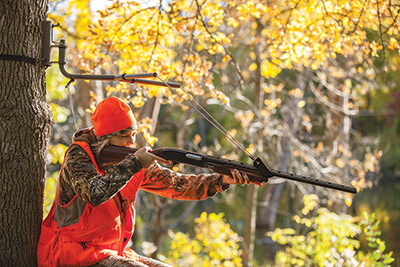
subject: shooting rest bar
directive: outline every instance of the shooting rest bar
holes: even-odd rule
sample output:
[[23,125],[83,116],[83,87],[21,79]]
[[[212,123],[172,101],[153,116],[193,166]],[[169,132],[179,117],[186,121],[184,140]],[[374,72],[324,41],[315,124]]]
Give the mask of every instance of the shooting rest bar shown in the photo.
[[[150,85],[168,87],[167,85],[160,81],[148,80],[144,78],[157,78],[157,73],[130,74],[110,75],[106,74],[102,75],[82,74],[69,74],[65,68],[66,60],[66,49],[67,47],[64,39],[60,39],[60,43],[56,46],[59,48],[59,60],[58,62],[61,73],[66,77],[73,80],[81,79],[82,80],[91,80],[112,81],[127,82],[134,83]],[[176,83],[167,82],[167,84],[173,88],[180,88],[180,84]]]

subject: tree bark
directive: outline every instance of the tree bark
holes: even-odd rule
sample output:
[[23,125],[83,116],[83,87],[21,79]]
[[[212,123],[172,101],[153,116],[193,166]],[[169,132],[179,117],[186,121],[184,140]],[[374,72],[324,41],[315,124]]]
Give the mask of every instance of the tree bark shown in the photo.
[[[249,185],[246,192],[246,208],[244,232],[244,251],[243,264],[245,267],[249,267],[253,266],[252,260],[253,261],[255,241],[256,224],[257,210],[257,205],[258,189],[253,185]],[[256,110],[261,112],[261,109],[263,105],[264,97],[264,90],[262,89],[262,85],[263,77],[261,71],[261,58],[257,56],[255,62],[257,66],[257,70],[255,71],[254,84],[255,82],[254,91],[254,97],[253,102]],[[260,36],[263,27],[259,20],[257,20],[257,31],[256,36]],[[254,51],[256,51],[256,55],[259,55],[259,47],[254,47]],[[252,142],[254,143],[261,136],[254,136]]]
[[257,213],[257,200],[258,190],[254,184],[249,184],[246,193],[246,213],[245,217],[244,238],[244,245],[243,264],[245,267],[249,267],[253,266],[253,261],[255,242],[256,219]]
[[[277,217],[278,213],[277,213],[281,197],[282,191],[284,187],[284,183],[277,184],[270,184],[263,193],[261,203],[263,203],[259,209],[257,221],[257,228],[261,229],[266,232],[274,230]],[[280,170],[287,170],[290,162],[290,158],[291,150],[290,140],[286,137],[282,137],[280,141],[281,150],[280,150],[277,162],[276,168]]]
[[[53,120],[46,100],[45,79],[45,68],[41,63],[33,64],[15,60],[0,60],[0,211],[0,230],[1,234],[0,243],[0,266],[36,266],[36,251],[43,214],[43,195],[46,170],[46,158]],[[19,1],[4,0],[0,2],[0,55],[14,55],[40,59],[42,43],[42,23],[46,17],[48,0],[23,0]]]

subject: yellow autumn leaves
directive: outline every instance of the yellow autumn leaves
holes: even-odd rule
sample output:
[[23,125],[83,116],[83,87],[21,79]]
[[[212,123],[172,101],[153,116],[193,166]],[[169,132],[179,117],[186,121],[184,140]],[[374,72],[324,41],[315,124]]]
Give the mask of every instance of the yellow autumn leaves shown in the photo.
[[184,266],[203,267],[207,266],[236,267],[242,266],[242,261],[241,257],[242,251],[240,248],[241,237],[230,228],[230,225],[225,222],[223,213],[209,213],[203,212],[200,217],[195,219],[194,235],[193,236],[180,232],[175,233],[169,230],[169,235],[172,240],[168,254],[166,257],[162,255],[159,257],[166,262],[174,266]]
[[[384,241],[380,239],[381,232],[380,227],[380,221],[376,220],[374,212],[370,215],[365,211],[361,217],[352,217],[346,214],[340,214],[332,212],[325,208],[317,208],[319,199],[316,195],[311,194],[303,196],[304,207],[301,215],[295,215],[291,218],[298,225],[295,229],[289,228],[277,229],[267,234],[276,242],[284,246],[277,254],[275,264],[279,266],[325,266],[330,263],[334,264],[339,263],[344,266],[390,266],[389,264],[394,261],[393,252],[386,250],[386,245]],[[361,245],[360,240],[368,239],[368,246],[370,249],[366,251],[361,250]],[[307,216],[310,212],[315,212],[315,217]]]
[[[75,40],[80,51],[80,66],[87,71],[93,71],[100,67],[125,73],[156,72],[168,79],[176,79],[195,95],[202,95],[206,93],[208,97],[220,99],[225,104],[230,102],[222,93],[215,94],[209,93],[215,90],[211,73],[216,68],[224,68],[233,61],[229,51],[242,47],[257,48],[252,52],[246,69],[252,72],[257,70],[256,60],[261,59],[261,74],[268,79],[277,77],[284,69],[298,68],[302,66],[316,69],[329,58],[334,58],[339,54],[346,56],[358,50],[364,51],[366,56],[377,56],[383,48],[383,43],[368,40],[364,28],[369,27],[384,30],[386,34],[396,34],[394,19],[395,9],[384,1],[320,1],[316,0],[306,1],[285,0],[280,2],[219,0],[188,1],[180,0],[170,1],[164,7],[152,4],[144,5],[136,1],[115,1],[108,7],[91,15],[89,1],[80,1],[72,0],[66,10],[68,16],[75,9],[76,20],[75,25],[79,32],[80,39]],[[169,91],[158,88],[150,88],[148,98],[160,94],[170,97]],[[399,49],[399,43],[394,36],[384,43],[388,49]],[[146,94],[137,94],[133,103],[139,108],[146,99]],[[63,18],[52,13],[49,17],[62,24],[66,23]],[[298,107],[302,107],[307,103],[301,100]],[[215,57],[215,62],[210,62],[210,56]],[[377,11],[381,19],[378,26]]]

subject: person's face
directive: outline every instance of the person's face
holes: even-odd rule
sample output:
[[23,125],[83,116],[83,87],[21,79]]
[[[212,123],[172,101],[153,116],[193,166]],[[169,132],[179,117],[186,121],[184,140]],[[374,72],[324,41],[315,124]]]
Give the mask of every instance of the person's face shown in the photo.
[[127,147],[132,148],[134,145],[136,137],[137,130],[130,130],[122,134],[114,136],[111,137],[110,140],[111,145],[119,146],[123,147]]

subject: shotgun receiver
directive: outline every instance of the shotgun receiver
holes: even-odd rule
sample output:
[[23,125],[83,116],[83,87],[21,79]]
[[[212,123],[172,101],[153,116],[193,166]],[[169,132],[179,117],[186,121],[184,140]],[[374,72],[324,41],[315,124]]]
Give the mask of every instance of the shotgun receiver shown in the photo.
[[[270,169],[260,158],[256,158],[253,165],[223,158],[197,153],[175,148],[158,148],[160,149],[155,149],[150,152],[173,163],[173,165],[181,163],[199,167],[211,169],[212,171],[217,173],[231,176],[230,169],[236,169],[242,173],[246,173],[251,181],[255,183],[259,183],[268,182],[268,178],[273,177],[273,176],[324,187],[354,194],[358,193],[357,192],[356,188],[348,186],[304,176],[294,174],[277,170]],[[104,169],[121,161],[130,153],[134,153],[139,149],[114,146],[107,146],[101,151],[99,156],[97,159],[100,169]]]

